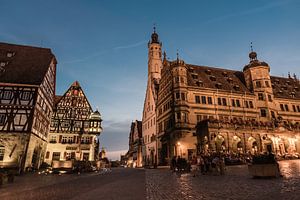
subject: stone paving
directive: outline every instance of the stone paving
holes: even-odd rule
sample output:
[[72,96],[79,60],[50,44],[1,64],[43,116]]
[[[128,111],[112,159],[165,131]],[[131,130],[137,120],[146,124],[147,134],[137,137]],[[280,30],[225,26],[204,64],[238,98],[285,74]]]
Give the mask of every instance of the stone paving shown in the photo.
[[169,200],[190,200],[207,199],[211,200],[218,199],[260,199],[258,200],[277,199],[300,199],[300,160],[293,160],[291,161],[281,161],[280,166],[283,177],[278,179],[254,179],[248,175],[247,165],[237,166],[231,166],[226,168],[226,175],[222,176],[202,175],[201,174],[194,177],[190,174],[184,174],[180,175],[173,173],[166,169],[150,170],[146,170],[146,191],[148,200],[156,200],[160,199]]
[[28,174],[20,177],[16,177],[15,183],[5,185],[0,188],[0,200],[63,200],[68,199],[77,200],[104,199],[102,200],[111,199],[138,200],[145,199],[145,170],[141,169],[113,169],[112,172],[103,174],[95,173],[83,174],[79,175],[75,174],[49,175]]
[[176,174],[167,169],[128,169],[120,168],[114,169],[110,172],[105,174],[93,173],[77,175],[78,174],[49,175],[28,174],[20,177],[16,177],[16,181],[12,184],[8,184],[0,187],[0,200],[14,200],[18,199],[23,200],[44,200],[66,199],[79,200],[92,199],[139,200],[192,200],[207,199],[211,200],[218,199],[253,199],[266,200],[270,199],[274,200],[279,199],[287,200],[300,199],[300,160],[294,160],[290,161],[281,161],[280,166],[283,177],[276,179],[254,179],[248,175],[247,165],[226,167],[226,175],[222,176],[203,175],[199,174],[195,177],[190,174]]

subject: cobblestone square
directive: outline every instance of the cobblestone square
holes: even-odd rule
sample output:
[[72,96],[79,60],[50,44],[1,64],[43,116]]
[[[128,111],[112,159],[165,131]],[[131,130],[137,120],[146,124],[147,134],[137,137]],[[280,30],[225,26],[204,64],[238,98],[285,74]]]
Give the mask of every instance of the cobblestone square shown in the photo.
[[261,199],[265,200],[270,199],[289,199],[287,200],[299,199],[300,191],[300,160],[292,160],[290,161],[280,161],[280,166],[283,177],[276,179],[253,179],[248,173],[247,165],[230,166],[226,168],[226,174],[223,176],[203,175],[199,174],[195,177],[190,174],[179,174],[171,172],[168,168],[160,169],[141,169],[113,168],[111,172],[102,174],[100,173],[90,173],[78,175],[77,174],[49,175],[27,174],[23,176],[17,177],[14,183],[5,185],[0,188],[0,200],[15,200],[32,199],[36,200],[49,199],[91,199],[141,200],[145,199],[150,200],[195,200],[206,199],[210,200],[219,199]]
[[247,165],[231,166],[226,168],[226,176],[199,175],[194,177],[190,174],[184,174],[180,175],[173,173],[166,169],[150,170],[146,170],[146,179],[147,199],[150,200],[164,199],[171,200],[184,200],[189,199],[193,200],[208,199],[210,200],[215,199],[281,199],[299,199],[300,191],[300,160],[292,160],[290,161],[280,161],[280,166],[283,177],[278,179],[254,179],[248,174]]

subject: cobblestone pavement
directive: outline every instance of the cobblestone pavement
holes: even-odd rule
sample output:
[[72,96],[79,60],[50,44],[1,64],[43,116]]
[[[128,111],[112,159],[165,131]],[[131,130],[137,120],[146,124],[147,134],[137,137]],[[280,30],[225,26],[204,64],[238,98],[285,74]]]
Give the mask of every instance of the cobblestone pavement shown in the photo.
[[176,174],[167,169],[113,169],[112,172],[104,174],[95,173],[76,175],[48,175],[28,174],[20,177],[16,177],[16,181],[12,184],[8,184],[0,187],[0,200],[24,200],[41,200],[45,199],[49,200],[64,199],[81,200],[92,199],[111,200],[109,199],[124,200],[187,200],[210,199],[208,200],[221,199],[253,199],[266,200],[270,199],[274,200],[278,199],[287,200],[299,199],[300,195],[300,160],[294,160],[290,161],[281,161],[280,166],[283,177],[276,179],[254,179],[248,175],[247,165],[227,167],[225,176],[199,175],[194,177],[190,174]]
[[73,174],[55,175],[48,175],[28,174],[20,177],[16,177],[16,181],[12,184],[7,184],[0,188],[0,200],[24,200],[22,199],[31,200],[58,200],[70,199],[74,200],[99,199],[103,200],[110,199],[138,200],[145,199],[145,170],[141,169],[113,169],[112,172],[104,174],[94,173],[77,175]]
[[184,174],[180,175],[173,173],[166,169],[150,170],[146,170],[146,191],[148,200],[157,200],[161,199],[168,200],[190,200],[207,199],[211,200],[218,199],[257,199],[261,200],[274,199],[272,200],[279,199],[285,200],[300,199],[300,160],[293,160],[289,161],[280,161],[280,167],[283,177],[278,179],[254,179],[248,175],[247,165],[237,166],[231,166],[226,168],[226,175],[222,176],[202,175],[198,175],[194,177],[190,174]]

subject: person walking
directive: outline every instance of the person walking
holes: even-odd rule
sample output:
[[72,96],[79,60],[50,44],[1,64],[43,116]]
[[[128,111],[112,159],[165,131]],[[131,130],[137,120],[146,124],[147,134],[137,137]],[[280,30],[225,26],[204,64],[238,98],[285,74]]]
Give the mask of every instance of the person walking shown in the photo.
[[174,173],[176,171],[177,161],[176,160],[176,156],[173,156],[172,160],[171,161],[171,169]]
[[193,156],[191,162],[191,170],[193,177],[196,177],[196,174],[198,170],[197,161],[197,160],[196,156]]

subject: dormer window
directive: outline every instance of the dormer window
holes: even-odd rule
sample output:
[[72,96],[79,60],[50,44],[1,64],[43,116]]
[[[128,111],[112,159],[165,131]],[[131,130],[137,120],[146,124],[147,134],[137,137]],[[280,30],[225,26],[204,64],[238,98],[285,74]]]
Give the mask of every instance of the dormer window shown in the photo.
[[275,83],[278,84],[279,84],[279,79],[275,79]]
[[282,88],[283,90],[287,90],[287,86],[283,86]]
[[234,87],[233,88],[237,91],[241,90],[240,89],[239,85],[234,85]]
[[196,85],[200,87],[203,87],[203,82],[199,80],[199,81],[196,82]]
[[296,85],[294,88],[295,91],[299,91],[299,89]]
[[222,84],[221,83],[217,83],[215,86],[219,89],[223,88],[222,87]]
[[293,99],[295,96],[295,92],[291,92],[290,95]]
[[224,77],[228,77],[228,76],[227,72],[223,71],[225,72],[222,72],[222,74]]
[[227,80],[230,84],[231,82],[232,84],[233,80],[232,78],[228,78]]
[[211,76],[210,79],[210,80],[215,81],[216,81],[216,77],[215,76]]
[[211,70],[207,69],[205,72],[206,74],[211,75]]

